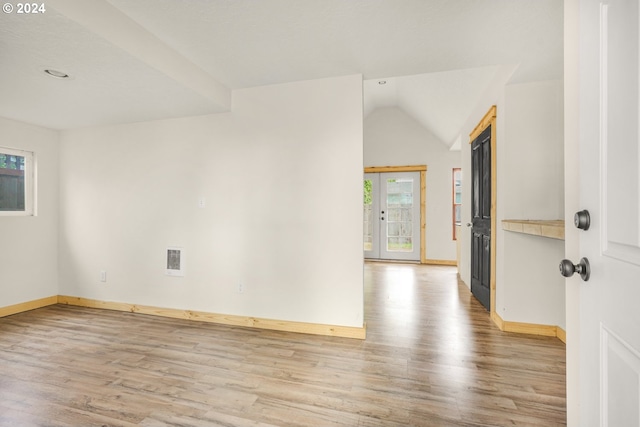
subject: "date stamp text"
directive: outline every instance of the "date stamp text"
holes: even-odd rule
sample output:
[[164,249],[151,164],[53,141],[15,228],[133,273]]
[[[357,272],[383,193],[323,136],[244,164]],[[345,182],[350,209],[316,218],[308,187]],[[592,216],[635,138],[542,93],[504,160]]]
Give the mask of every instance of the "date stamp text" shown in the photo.
[[3,12],[7,14],[15,13],[18,14],[42,14],[46,12],[45,3],[4,3],[2,7]]

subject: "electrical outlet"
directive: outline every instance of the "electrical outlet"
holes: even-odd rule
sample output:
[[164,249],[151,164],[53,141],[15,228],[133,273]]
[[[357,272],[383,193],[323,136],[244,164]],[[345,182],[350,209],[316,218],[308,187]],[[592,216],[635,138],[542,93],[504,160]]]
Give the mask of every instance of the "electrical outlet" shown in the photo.
[[202,209],[206,207],[206,198],[204,197],[199,197],[198,200],[198,208]]
[[101,270],[103,271],[100,271],[100,281],[104,283],[108,282],[107,281],[107,272],[105,270]]
[[237,287],[237,291],[238,293],[242,293],[244,292],[244,288],[245,288],[243,283],[242,282],[238,282]]

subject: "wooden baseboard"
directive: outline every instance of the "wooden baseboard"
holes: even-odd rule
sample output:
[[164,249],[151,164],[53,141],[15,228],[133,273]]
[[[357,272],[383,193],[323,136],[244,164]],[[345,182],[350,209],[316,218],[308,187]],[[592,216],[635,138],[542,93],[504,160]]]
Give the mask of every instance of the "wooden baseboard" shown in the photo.
[[547,325],[516,322],[504,321],[504,331],[525,334],[537,335],[546,336],[557,337],[557,326]]
[[493,312],[491,314],[491,318],[501,331],[508,332],[555,337],[566,343],[566,332],[561,328],[557,326],[536,324],[516,322],[506,321],[501,318],[497,313]]
[[123,303],[102,301],[78,297],[64,296],[57,296],[57,303],[76,306],[123,311],[173,318],[191,320],[228,325],[310,334],[361,339],[366,339],[366,323],[362,328],[277,320],[233,315],[219,314],[186,310],[163,308]]
[[[185,310],[162,308],[124,303],[109,302],[78,297],[64,296],[53,296],[0,308],[0,318],[23,312],[52,305],[57,303],[76,306],[123,311],[174,318],[237,326],[319,335],[366,339],[366,323],[362,328],[308,323],[268,319]],[[566,331],[558,326],[544,325],[505,321],[497,313],[493,312],[491,318],[501,331],[557,337],[566,344]]]
[[503,331],[505,330],[504,325],[504,320],[498,315],[493,310],[490,315],[491,320],[492,320],[501,331]]
[[424,259],[421,264],[432,265],[440,265],[453,266],[457,266],[457,261],[455,260],[446,260],[428,259]]
[[40,308],[47,306],[52,305],[57,303],[58,297],[56,296],[48,297],[36,300],[26,302],[4,307],[0,307],[0,317],[10,316],[11,315]]

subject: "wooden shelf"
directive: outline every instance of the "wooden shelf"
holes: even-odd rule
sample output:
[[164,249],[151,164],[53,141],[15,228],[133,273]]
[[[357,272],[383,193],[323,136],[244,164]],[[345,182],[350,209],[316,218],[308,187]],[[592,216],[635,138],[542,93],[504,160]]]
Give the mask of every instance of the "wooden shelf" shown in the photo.
[[503,230],[538,236],[556,239],[560,240],[564,240],[564,220],[510,220],[502,220],[502,226]]

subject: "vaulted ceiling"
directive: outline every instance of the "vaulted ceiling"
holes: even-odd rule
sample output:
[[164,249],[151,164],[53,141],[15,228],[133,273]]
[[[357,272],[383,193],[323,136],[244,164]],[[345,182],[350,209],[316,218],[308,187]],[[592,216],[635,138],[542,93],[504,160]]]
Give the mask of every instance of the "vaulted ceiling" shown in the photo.
[[[397,106],[417,120],[450,146],[473,105],[501,66],[515,66],[512,83],[562,78],[562,2],[557,0],[95,0],[47,0],[45,13],[31,14],[3,13],[0,17],[0,116],[58,129],[214,113],[230,110],[233,90],[257,86],[359,73],[364,77],[365,114],[383,106]],[[70,74],[68,79],[55,79],[42,72],[50,68]]]

